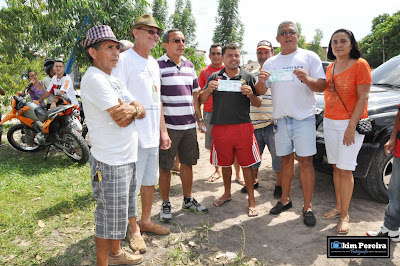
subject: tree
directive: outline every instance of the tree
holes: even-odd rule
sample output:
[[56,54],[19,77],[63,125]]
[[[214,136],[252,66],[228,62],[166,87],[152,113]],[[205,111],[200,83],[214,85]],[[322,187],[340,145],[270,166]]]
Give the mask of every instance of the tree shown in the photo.
[[306,49],[307,47],[306,40],[305,36],[302,35],[302,27],[300,23],[298,22],[296,22],[296,27],[297,25],[299,35],[300,35],[298,43],[298,47]]
[[180,29],[184,35],[187,46],[195,48],[198,45],[195,43],[196,35],[196,24],[195,19],[192,13],[192,6],[190,0],[186,0],[185,5],[183,0],[176,0],[175,5],[175,12],[171,15],[170,20],[170,25],[174,28]]
[[321,40],[323,39],[323,34],[322,30],[317,28],[315,31],[315,34],[313,40],[312,40],[308,49],[314,52],[320,56],[320,58],[325,58],[325,55],[323,54],[323,50],[320,44],[321,44]]
[[152,7],[152,14],[153,16],[157,21],[161,28],[162,26],[164,29],[168,27],[167,22],[168,7],[167,2],[166,0],[154,0]]
[[217,25],[214,30],[213,41],[215,43],[220,43],[224,45],[228,43],[236,43],[241,49],[243,46],[244,24],[240,20],[238,4],[239,4],[239,0],[219,0],[218,11],[215,21]]
[[372,33],[363,38],[359,43],[361,49],[364,57],[368,62],[372,68],[375,68],[389,59],[399,54],[400,54],[400,46],[398,45],[400,41],[400,10],[391,16],[387,14],[383,14],[373,19],[372,24]]

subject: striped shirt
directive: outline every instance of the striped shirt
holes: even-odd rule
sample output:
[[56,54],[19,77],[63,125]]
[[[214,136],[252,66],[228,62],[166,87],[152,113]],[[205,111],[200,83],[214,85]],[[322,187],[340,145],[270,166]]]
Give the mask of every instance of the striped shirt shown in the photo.
[[[255,129],[258,129],[263,128],[269,125],[270,125],[273,120],[272,113],[273,115],[273,108],[271,94],[271,89],[268,89],[266,93],[262,96],[262,104],[260,107],[250,106],[250,117],[252,121],[252,123]],[[260,68],[258,68],[257,71],[252,71],[252,72],[256,77],[258,80],[258,75],[260,71]]]
[[193,63],[182,57],[181,67],[179,67],[165,54],[157,60],[160,69],[161,85],[161,100],[163,104],[163,108],[166,126],[167,128],[177,130],[184,130],[194,128],[196,128],[196,122],[193,101],[193,92],[196,92],[200,90],[197,77]]

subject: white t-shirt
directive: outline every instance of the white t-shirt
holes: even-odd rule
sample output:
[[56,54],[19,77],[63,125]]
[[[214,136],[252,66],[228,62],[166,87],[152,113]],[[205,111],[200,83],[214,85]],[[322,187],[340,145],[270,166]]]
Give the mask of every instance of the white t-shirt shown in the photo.
[[129,104],[136,100],[126,89],[124,85],[116,78],[107,74],[96,67],[90,66],[81,81],[81,96],[85,114],[86,121],[88,128],[90,141],[92,146],[91,151],[92,155],[98,160],[110,165],[121,165],[131,163],[137,161],[138,135],[134,121],[127,127],[119,127],[106,110],[119,104],[118,98]]
[[[316,104],[315,93],[306,85],[297,78],[293,73],[293,80],[289,81],[285,81],[271,82],[267,80],[266,84],[267,88],[272,88],[273,118],[278,119],[288,116],[300,120],[305,119],[315,114],[315,108]],[[277,55],[268,59],[261,69],[266,71],[287,69],[294,70],[302,67],[310,77],[317,79],[326,79],[321,61],[317,54],[311,51],[298,48],[296,51],[288,55],[283,55],[280,53]]]
[[[42,83],[44,84],[46,91],[47,91],[51,83],[51,79],[53,79],[49,76],[47,76],[44,78]],[[47,99],[47,103],[52,103],[53,99],[54,101],[54,96],[52,93]]]
[[55,95],[57,95],[60,91],[64,91],[70,99],[71,100],[71,104],[76,105],[78,105],[78,101],[77,101],[74,89],[72,80],[68,74],[66,74],[60,79],[58,79],[57,75],[52,76],[51,82],[48,88],[47,87],[47,91]]
[[147,59],[142,57],[132,49],[129,49],[121,54],[116,68],[113,68],[112,75],[118,78],[126,87],[139,103],[143,105],[146,111],[146,116],[142,119],[137,119],[136,123],[139,135],[139,143],[140,147],[145,148],[158,147],[160,142],[160,115],[161,111],[160,94],[160,73],[157,61],[151,56]]

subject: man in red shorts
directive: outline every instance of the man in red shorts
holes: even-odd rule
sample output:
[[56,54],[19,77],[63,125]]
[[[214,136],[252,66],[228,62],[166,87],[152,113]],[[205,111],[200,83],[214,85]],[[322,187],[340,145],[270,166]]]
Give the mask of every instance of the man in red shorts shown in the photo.
[[214,206],[219,207],[231,200],[231,177],[232,173],[231,166],[234,162],[236,156],[239,164],[242,168],[248,194],[248,204],[249,202],[248,216],[252,217],[258,215],[255,202],[251,166],[261,161],[261,159],[254,133],[254,129],[249,115],[250,103],[258,108],[261,104],[261,98],[255,95],[255,79],[252,74],[239,67],[240,63],[240,52],[239,47],[235,44],[226,44],[222,50],[223,60],[225,67],[221,70],[212,74],[209,79],[207,84],[200,93],[200,99],[202,103],[206,102],[211,94],[213,97],[213,113],[211,121],[213,128],[211,134],[213,139],[212,143],[210,161],[215,166],[221,166],[224,183],[225,192],[221,197],[214,200]]

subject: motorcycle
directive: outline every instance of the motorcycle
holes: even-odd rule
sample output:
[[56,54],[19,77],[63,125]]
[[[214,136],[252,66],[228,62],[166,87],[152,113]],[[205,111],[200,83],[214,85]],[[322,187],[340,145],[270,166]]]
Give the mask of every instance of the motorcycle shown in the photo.
[[15,149],[26,152],[32,152],[42,150],[47,148],[46,159],[50,146],[54,146],[60,149],[70,158],[74,161],[83,164],[88,161],[90,152],[87,143],[79,132],[82,132],[82,125],[78,119],[79,113],[78,106],[69,104],[69,99],[64,96],[56,96],[63,105],[59,105],[52,109],[47,110],[40,106],[39,102],[35,101],[31,102],[27,101],[27,94],[25,90],[25,97],[19,93],[12,98],[12,111],[3,118],[0,125],[11,119],[15,118],[19,119],[21,123],[13,126],[8,130],[7,137],[8,141]]

